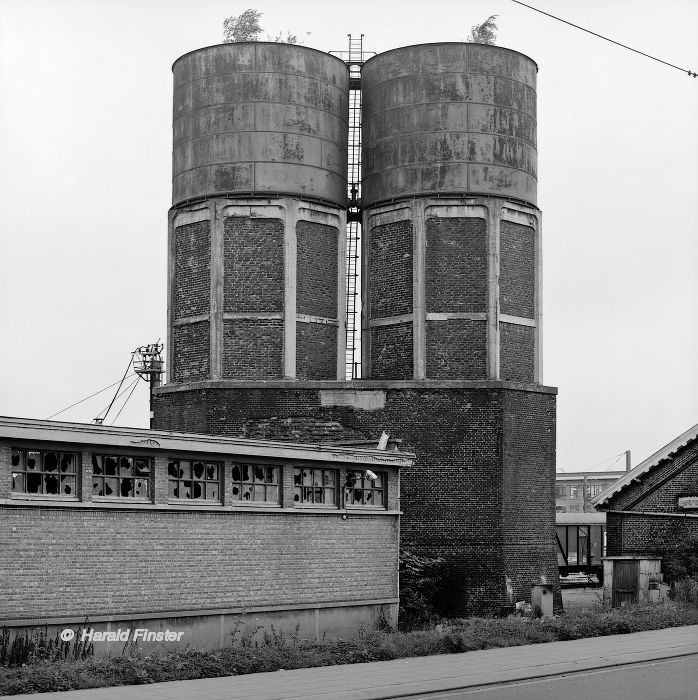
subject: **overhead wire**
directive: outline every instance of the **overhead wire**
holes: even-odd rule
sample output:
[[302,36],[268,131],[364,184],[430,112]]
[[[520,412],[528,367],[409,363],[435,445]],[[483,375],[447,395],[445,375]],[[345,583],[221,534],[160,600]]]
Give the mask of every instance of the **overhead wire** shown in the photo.
[[132,384],[131,391],[122,405],[111,424],[115,425],[116,421],[126,405],[130,399],[136,388],[139,384],[138,379]]
[[520,1],[521,0],[511,0],[515,3],[544,15],[573,27],[621,47],[683,72],[694,78],[698,77],[696,72],[680,67],[651,55],[633,48],[607,37],[556,16]]
[[[46,420],[50,420],[56,416],[61,414],[82,403],[92,398],[117,385],[118,384],[123,384],[124,378],[109,385],[65,408],[49,416]],[[127,379],[135,375],[135,373],[133,373],[124,379]]]
[[119,385],[111,402],[107,408],[101,421],[105,420],[114,402],[118,396],[122,385],[126,378],[126,376],[133,363],[133,353],[132,353],[121,381]]
[[116,394],[109,405],[104,409],[97,414],[96,418],[98,419],[101,417],[102,422],[107,418],[108,413],[115,401],[131,389],[131,388],[138,383],[139,378],[137,375],[133,382],[128,385],[124,390]]

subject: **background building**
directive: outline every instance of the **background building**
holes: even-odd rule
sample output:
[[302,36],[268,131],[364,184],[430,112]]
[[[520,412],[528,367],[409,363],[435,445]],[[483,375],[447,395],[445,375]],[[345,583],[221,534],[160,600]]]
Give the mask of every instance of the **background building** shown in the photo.
[[607,555],[612,556],[642,557],[651,556],[665,556],[689,542],[698,542],[698,426],[697,424],[660,449],[606,489],[595,500],[595,507],[607,514]]
[[619,471],[597,472],[583,472],[557,473],[555,484],[555,504],[557,513],[593,513],[597,511],[593,504],[598,495],[626,473],[626,471]]
[[385,430],[417,457],[402,473],[402,540],[413,551],[444,558],[446,574],[445,613],[494,612],[516,600],[529,599],[531,584],[557,580],[554,528],[555,388],[541,386],[541,223],[536,198],[536,63],[519,53],[498,47],[462,43],[420,45],[388,51],[364,62],[358,82],[363,96],[362,270],[362,380],[345,382],[345,244],[348,201],[347,162],[348,66],[337,58],[297,45],[257,43],[214,46],[192,52],[175,61],[173,204],[170,214],[169,275],[169,382],[154,395],[156,428],[216,435],[318,443],[378,439]]

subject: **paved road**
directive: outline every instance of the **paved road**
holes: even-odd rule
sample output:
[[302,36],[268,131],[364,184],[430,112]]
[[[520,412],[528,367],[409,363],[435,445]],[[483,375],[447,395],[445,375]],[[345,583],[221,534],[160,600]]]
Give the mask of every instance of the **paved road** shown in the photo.
[[695,700],[698,694],[698,656],[692,655],[678,658],[595,670],[586,672],[503,684],[497,684],[471,689],[432,693],[409,696],[409,700],[507,700],[588,700],[595,698],[613,700]]
[[[621,667],[621,681],[637,677],[640,690],[632,694],[633,700],[655,700],[658,696],[641,694],[644,682],[632,673],[632,664],[655,669],[656,677],[650,671],[648,679],[671,674],[672,666],[649,666],[661,660],[676,659],[698,667],[698,625],[670,629],[581,640],[477,651],[463,654],[424,657],[382,662],[265,673],[242,676],[103,689],[17,696],[37,700],[189,700],[380,700],[391,698],[438,697],[454,697],[453,691],[477,690],[481,697],[500,700],[500,692],[516,691],[511,697],[521,698],[524,687],[534,690],[533,698],[556,698],[568,696],[566,681],[576,687],[585,699],[595,695],[583,689],[591,674],[600,684],[611,680],[611,675],[603,676],[598,672]],[[564,693],[544,681],[554,676],[563,676]],[[522,681],[536,681],[535,685],[523,686]],[[672,668],[683,671],[687,667],[678,664]],[[619,696],[614,692],[606,697],[616,700]],[[488,685],[492,692],[482,693]],[[551,695],[543,694],[552,688]]]

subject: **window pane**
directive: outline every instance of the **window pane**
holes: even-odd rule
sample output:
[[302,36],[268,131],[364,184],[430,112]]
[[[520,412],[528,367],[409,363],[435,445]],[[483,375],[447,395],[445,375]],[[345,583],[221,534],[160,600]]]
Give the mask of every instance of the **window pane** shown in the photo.
[[206,480],[213,480],[218,481],[218,465],[216,464],[208,463],[206,466]]
[[119,492],[119,482],[118,478],[113,477],[109,477],[105,479],[105,485],[104,496],[117,496]]
[[191,464],[189,461],[181,460],[179,462],[179,474],[180,478],[187,479],[191,479]]
[[31,451],[27,453],[27,470],[37,470],[40,468],[41,456],[40,452],[36,451]]
[[24,473],[17,473],[13,472],[12,475],[13,481],[12,490],[18,492],[25,492],[24,485]]
[[26,476],[26,493],[41,493],[42,478],[39,473],[28,473]]
[[16,467],[22,465],[22,452],[13,448],[11,458],[11,466]]
[[134,459],[134,476],[142,476],[150,474],[150,464],[148,460],[138,459]]
[[206,468],[204,462],[193,462],[193,476],[195,479],[199,479],[203,480],[205,477],[205,470]]
[[103,469],[102,465],[103,461],[103,457],[98,455],[92,454],[92,459],[93,475],[100,475],[103,473]]
[[219,500],[219,496],[218,483],[216,482],[206,482],[206,498],[209,500]]
[[169,480],[169,498],[174,499],[179,497],[179,493],[178,482],[174,480]]
[[98,477],[93,477],[93,496],[104,496],[104,482],[102,478]]
[[255,481],[263,481],[264,479],[264,467],[261,465],[255,465],[253,470],[254,478]]
[[56,453],[52,452],[49,452],[44,454],[44,472],[53,472],[58,470],[58,457]]
[[69,496],[75,495],[75,477],[71,475],[67,476],[61,476],[61,494]]
[[134,489],[134,496],[140,498],[147,498],[149,494],[149,481],[146,479],[136,479]]
[[106,456],[104,464],[104,471],[106,475],[113,476],[117,474],[117,458],[110,456]]
[[133,495],[133,479],[129,478],[124,478],[126,479],[121,479],[120,489],[120,493],[121,497],[127,497]]
[[60,471],[63,473],[75,473],[74,454],[61,454],[60,465]]
[[[57,495],[59,492],[59,476],[51,474],[46,474],[44,477],[44,494]],[[57,461],[56,464],[57,467]]]
[[236,464],[233,464],[232,471],[232,481],[235,482],[240,482],[241,480],[241,470],[240,465]]
[[278,492],[278,486],[267,486],[267,502],[279,503]]
[[119,463],[121,476],[131,476],[133,473],[133,460],[128,457],[121,457]]
[[257,484],[254,488],[254,501],[265,501],[266,493],[266,487],[262,484]]

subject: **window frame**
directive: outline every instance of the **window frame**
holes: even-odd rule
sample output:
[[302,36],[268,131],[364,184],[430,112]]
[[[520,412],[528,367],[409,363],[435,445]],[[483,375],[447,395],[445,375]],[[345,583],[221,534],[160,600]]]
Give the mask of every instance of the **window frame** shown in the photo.
[[[342,486],[342,507],[346,509],[359,509],[363,510],[370,509],[380,511],[388,509],[388,471],[373,471],[381,480],[381,488],[374,487],[377,480],[370,480],[366,475],[367,468],[344,468],[344,482]],[[346,495],[350,491],[356,492],[357,490],[363,492],[364,503],[347,503]],[[375,505],[375,494],[380,492],[382,503],[379,505]],[[374,503],[365,503],[367,493],[372,495]],[[350,478],[355,478],[355,482],[359,482],[361,486],[354,484],[349,487],[349,483]],[[349,475],[356,475],[352,477]]]
[[[340,501],[340,488],[341,470],[339,465],[335,466],[320,465],[314,464],[291,464],[293,470],[292,477],[291,490],[292,506],[300,508],[322,508],[335,510],[339,510],[341,506]],[[302,483],[304,471],[323,472],[321,479],[324,483],[325,477],[325,473],[330,473],[334,474],[334,486],[328,486],[324,484],[320,485],[305,485]],[[311,501],[305,500],[305,494],[309,491],[317,492],[318,490],[322,490],[323,494],[329,490],[334,490],[334,498],[333,502],[321,501],[323,502]],[[300,472],[301,483],[296,485],[296,480],[297,472]],[[315,481],[315,475],[311,479]],[[300,495],[299,499],[295,498]]]
[[[226,477],[226,504],[235,507],[241,506],[260,507],[281,507],[284,502],[284,463],[271,460],[262,461],[253,458],[243,459],[227,459],[225,463]],[[253,498],[249,500],[244,499],[244,486],[251,486],[253,495],[256,495],[256,487],[262,487],[266,490],[270,488],[276,488],[277,495],[275,500],[257,500]],[[272,469],[274,474],[274,481],[270,482],[264,481],[256,482],[255,468]],[[252,477],[252,481],[246,481],[242,478],[244,474],[240,473],[240,479],[235,479],[233,473],[236,467],[250,467]],[[240,486],[240,493],[235,495],[234,490]]]
[[[128,503],[153,503],[155,486],[155,455],[131,454],[124,452],[119,453],[91,452],[90,459],[92,470],[90,478],[91,498],[93,502]],[[121,459],[131,459],[134,463],[132,468],[135,473],[135,460],[141,460],[148,464],[149,470],[147,477],[143,476],[141,480],[147,480],[148,496],[135,496],[135,483],[132,496],[121,496],[121,480],[130,478],[135,482],[138,477],[134,473],[130,476],[121,476]],[[104,486],[107,479],[119,479],[119,493],[115,495],[98,495],[94,493],[94,482],[95,478],[101,479]],[[102,474],[94,475],[95,459],[100,458],[117,458],[117,474],[107,476],[104,462],[102,466]]]
[[[49,446],[36,447],[32,445],[26,446],[10,446],[10,495],[11,499],[30,500],[63,501],[79,501],[81,493],[82,464],[81,462],[81,451],[67,450],[59,446],[55,448]],[[54,476],[58,478],[58,487],[61,488],[61,478],[73,477],[73,493],[45,493],[45,476]],[[40,475],[41,492],[27,492],[27,475]],[[51,453],[58,455],[56,472],[46,471],[44,463],[45,455]],[[30,470],[27,466],[29,453],[38,453],[40,457],[40,468],[36,470]],[[73,458],[73,471],[61,472],[60,465],[65,454]],[[15,474],[21,474],[23,478],[23,491],[15,490]],[[20,453],[21,469],[16,469],[12,462],[15,453]]]
[[[224,505],[224,480],[225,460],[211,459],[205,456],[201,457],[193,457],[189,455],[183,456],[165,456],[167,481],[167,503],[171,505],[191,504],[193,505],[220,506]],[[171,484],[174,482],[180,485],[188,481],[192,483],[192,491],[195,483],[205,484],[204,494],[206,492],[208,483],[217,483],[217,498],[188,498],[172,494]],[[192,476],[188,479],[183,477],[171,477],[170,472],[170,465],[174,463],[189,462]],[[204,478],[206,474],[207,467],[215,465],[217,469],[217,479],[195,478],[193,470],[196,463],[204,463]]]

